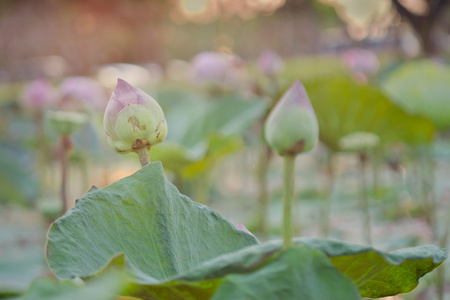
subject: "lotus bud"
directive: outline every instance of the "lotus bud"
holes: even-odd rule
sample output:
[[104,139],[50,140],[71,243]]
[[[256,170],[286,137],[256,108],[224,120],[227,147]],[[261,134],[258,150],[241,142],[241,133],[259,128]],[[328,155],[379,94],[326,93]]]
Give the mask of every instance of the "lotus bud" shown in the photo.
[[25,88],[23,92],[22,99],[22,103],[25,107],[33,110],[38,111],[51,107],[55,103],[56,99],[56,92],[51,83],[47,79],[41,78],[30,82]]
[[379,68],[379,62],[378,58],[374,52],[370,50],[360,49],[350,49],[343,53],[342,58],[344,63],[352,72],[356,74],[360,74],[369,75],[377,72]]
[[192,62],[192,79],[195,84],[206,86],[216,86],[225,89],[235,89],[241,87],[246,78],[245,64],[241,58],[237,56],[225,53],[207,51],[199,53],[195,56]]
[[312,150],[318,142],[319,128],[316,116],[305,89],[300,81],[296,81],[284,94],[272,110],[267,118],[264,128],[264,132],[267,143],[281,156],[292,156]]
[[259,69],[264,75],[269,76],[274,76],[278,73],[284,69],[284,63],[282,59],[273,50],[267,49],[261,54],[259,58],[258,57],[257,65]]
[[92,109],[99,111],[103,111],[106,103],[106,96],[102,86],[95,81],[86,77],[78,76],[76,77],[70,77],[64,80],[60,85],[61,101],[60,105],[62,110],[69,111],[84,111]]
[[167,134],[167,126],[163,111],[157,102],[151,97],[141,90],[135,87],[120,78],[116,87],[107,105],[104,116],[104,127],[109,144],[119,153],[127,153],[144,147],[148,148],[163,141]]

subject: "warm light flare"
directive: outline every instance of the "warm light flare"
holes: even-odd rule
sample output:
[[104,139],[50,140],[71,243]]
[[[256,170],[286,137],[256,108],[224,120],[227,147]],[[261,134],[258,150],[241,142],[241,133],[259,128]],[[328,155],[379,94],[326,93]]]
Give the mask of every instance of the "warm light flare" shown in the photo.
[[391,22],[395,15],[395,10],[393,10],[390,0],[368,0],[364,1],[358,0],[319,0],[322,2],[334,6],[338,14],[347,24],[347,29],[350,36],[356,40],[361,40],[367,37],[379,37],[386,33],[385,29]]
[[425,15],[428,13],[430,8],[428,3],[424,0],[399,0],[400,3],[408,9],[408,10],[417,15]]
[[235,16],[244,19],[254,18],[257,14],[268,15],[272,14],[277,9],[284,5],[285,0],[179,0],[179,6],[172,15],[172,19],[177,22],[190,21],[200,23],[207,23],[219,18],[223,18],[227,19]]

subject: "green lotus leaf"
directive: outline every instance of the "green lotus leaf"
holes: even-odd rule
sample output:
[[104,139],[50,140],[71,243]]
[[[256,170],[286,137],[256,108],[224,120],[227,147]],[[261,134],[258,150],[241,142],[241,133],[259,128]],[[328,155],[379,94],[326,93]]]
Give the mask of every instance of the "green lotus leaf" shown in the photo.
[[95,274],[105,266],[112,257],[123,252],[132,265],[145,274],[157,280],[163,280],[175,275],[189,271],[203,262],[223,254],[235,251],[246,246],[258,243],[254,237],[237,229],[218,214],[207,207],[194,202],[182,194],[164,177],[161,162],[155,162],[141,170],[102,189],[93,188],[86,194],[63,216],[54,222],[49,231],[47,246],[47,258],[50,267],[59,278],[85,277]]
[[267,110],[267,103],[259,99],[252,99],[244,100],[234,94],[202,102],[190,100],[185,102],[181,101],[178,105],[173,105],[167,109],[166,118],[170,125],[166,142],[151,149],[150,156],[153,161],[161,160],[165,168],[188,177],[193,177],[210,167],[213,162],[241,148],[243,133]]
[[393,102],[410,114],[428,118],[435,124],[438,129],[444,129],[450,127],[450,107],[449,103],[450,87],[450,67],[432,60],[426,59],[405,63],[396,68],[383,78],[381,82],[381,86],[391,98]]
[[[360,293],[362,297],[377,298],[410,292],[417,286],[419,278],[441,265],[447,256],[446,250],[433,246],[423,246],[398,250],[386,253],[377,250],[371,247],[362,246],[330,239],[306,238],[299,238],[294,240],[297,246],[283,251],[281,242],[275,241],[249,247],[217,257],[202,264],[189,272],[158,282],[144,274],[133,285],[130,295],[143,298],[160,299],[253,299],[265,297],[277,299],[361,299],[355,296]],[[352,285],[340,276],[339,271],[352,281]],[[329,293],[334,293],[336,297],[328,297]],[[337,286],[342,286],[341,295]],[[355,287],[360,291],[356,294]]]
[[329,256],[331,261],[341,272],[349,277],[358,287],[362,297],[369,298],[377,298],[395,295],[412,291],[418,284],[418,280],[427,273],[432,271],[443,263],[447,257],[447,250],[431,245],[401,249],[385,253],[370,247],[357,245],[345,242],[329,239],[307,238],[301,238],[296,240],[297,243],[304,243],[308,246],[322,250]]
[[371,85],[360,85],[345,77],[331,77],[311,81],[303,82],[315,110],[319,124],[319,136],[321,141],[334,150],[340,150],[339,141],[349,134],[362,131],[376,134],[382,143],[401,141],[410,144],[428,143],[432,140],[434,132],[434,126],[428,119],[418,116],[410,116],[400,108],[391,103],[389,99],[376,87]]

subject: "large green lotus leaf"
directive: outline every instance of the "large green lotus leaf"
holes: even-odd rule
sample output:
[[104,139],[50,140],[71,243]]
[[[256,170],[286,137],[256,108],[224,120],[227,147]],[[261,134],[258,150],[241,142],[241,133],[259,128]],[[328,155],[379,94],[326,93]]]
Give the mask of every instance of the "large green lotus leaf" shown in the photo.
[[[283,251],[278,243],[264,245],[256,247],[252,246],[230,254],[224,255],[203,264],[191,272],[161,283],[145,283],[145,278],[141,278],[140,283],[133,283],[127,295],[148,299],[236,299],[261,299],[267,297],[271,299],[309,299],[313,300],[332,299],[343,300],[360,299],[358,289],[350,279],[341,273],[336,268],[322,251],[307,247],[293,247]],[[152,282],[152,277],[147,281]]]
[[21,299],[24,300],[81,300],[117,300],[117,294],[122,293],[128,284],[121,273],[112,273],[110,274],[106,274],[89,282],[87,285],[81,285],[68,281],[55,281],[51,279],[43,278],[35,281],[27,292]]
[[203,262],[223,254],[257,243],[253,236],[237,229],[215,212],[207,207],[194,202],[182,194],[164,177],[161,162],[155,162],[137,172],[102,189],[93,188],[87,193],[63,216],[54,222],[49,231],[47,246],[47,258],[50,267],[59,278],[85,277],[95,274],[105,266],[112,257],[123,252],[129,261],[141,272],[157,280],[163,280],[191,270]]
[[387,97],[375,86],[367,85],[360,85],[345,77],[331,77],[318,80],[304,82],[306,89],[316,113],[319,124],[321,141],[334,150],[339,150],[339,140],[350,133],[363,131],[374,133],[380,138],[381,143],[400,141],[411,144],[427,143],[431,141],[434,133],[434,126],[428,119],[417,116],[409,116],[400,108],[391,103]]
[[440,129],[444,129],[450,127],[450,67],[441,63],[426,59],[405,63],[396,68],[381,80],[381,86],[396,104],[412,115],[422,116],[428,118]]
[[[297,246],[305,245],[305,251],[296,250],[288,254],[282,250],[282,245],[278,240],[245,248],[216,258],[206,262],[190,272],[176,276],[166,281],[155,283],[152,278],[141,277],[132,295],[145,298],[146,297],[161,299],[208,299],[214,295],[214,299],[259,299],[263,296],[276,299],[294,299],[290,297],[275,297],[281,293],[296,295],[302,291],[296,289],[304,286],[300,282],[307,282],[313,294],[318,293],[316,288],[323,289],[323,293],[335,291],[331,278],[345,286],[343,290],[350,300],[353,294],[344,281],[335,276],[325,260],[319,259],[320,255],[310,249],[321,250],[338,270],[349,278],[357,286],[362,297],[376,298],[410,292],[417,286],[419,278],[439,266],[447,257],[446,250],[433,246],[423,246],[384,253],[373,248],[329,239],[307,238],[300,238],[295,240]],[[304,278],[305,273],[315,280],[317,284],[312,284]],[[329,286],[329,290],[322,286],[323,281]],[[297,299],[316,299],[311,296]],[[325,296],[321,299],[340,299]],[[310,264],[305,264],[308,260]]]
[[274,255],[268,260],[264,262],[263,266],[249,273],[233,274],[226,276],[212,298],[213,299],[299,299],[321,300],[324,299],[340,299],[345,300],[360,299],[359,291],[352,281],[337,270],[323,252],[318,250],[306,247],[292,247]]
[[372,298],[384,297],[412,291],[418,284],[418,280],[427,273],[432,271],[443,263],[447,257],[447,251],[441,248],[430,245],[402,249],[384,253],[371,247],[362,246],[335,240],[328,239],[306,238],[301,238],[296,240],[297,243],[304,243],[309,246],[324,251],[330,258],[333,264],[344,274],[351,278],[358,287],[363,297]]

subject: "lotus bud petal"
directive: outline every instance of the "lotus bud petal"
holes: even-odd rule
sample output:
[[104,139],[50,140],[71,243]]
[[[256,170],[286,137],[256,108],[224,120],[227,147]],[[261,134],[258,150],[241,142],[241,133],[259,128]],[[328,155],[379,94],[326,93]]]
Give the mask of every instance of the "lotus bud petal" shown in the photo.
[[267,49],[259,56],[257,63],[257,65],[259,69],[264,75],[269,76],[274,76],[278,73],[283,70],[285,65],[282,59],[273,50]]
[[39,111],[50,107],[55,104],[57,94],[51,83],[47,79],[41,78],[42,79],[37,79],[27,84],[23,92],[22,99],[22,103],[25,107],[30,109]]
[[264,132],[267,143],[281,156],[294,156],[298,154],[312,150],[318,142],[319,128],[316,116],[305,89],[300,81],[296,81],[284,94],[272,110],[267,118],[264,128]]
[[141,90],[135,87],[120,78],[116,87],[109,101],[105,111],[104,120],[104,127],[109,144],[118,152],[125,153],[144,147],[148,148],[163,141],[167,134],[167,126],[163,111],[157,102],[151,97]]

